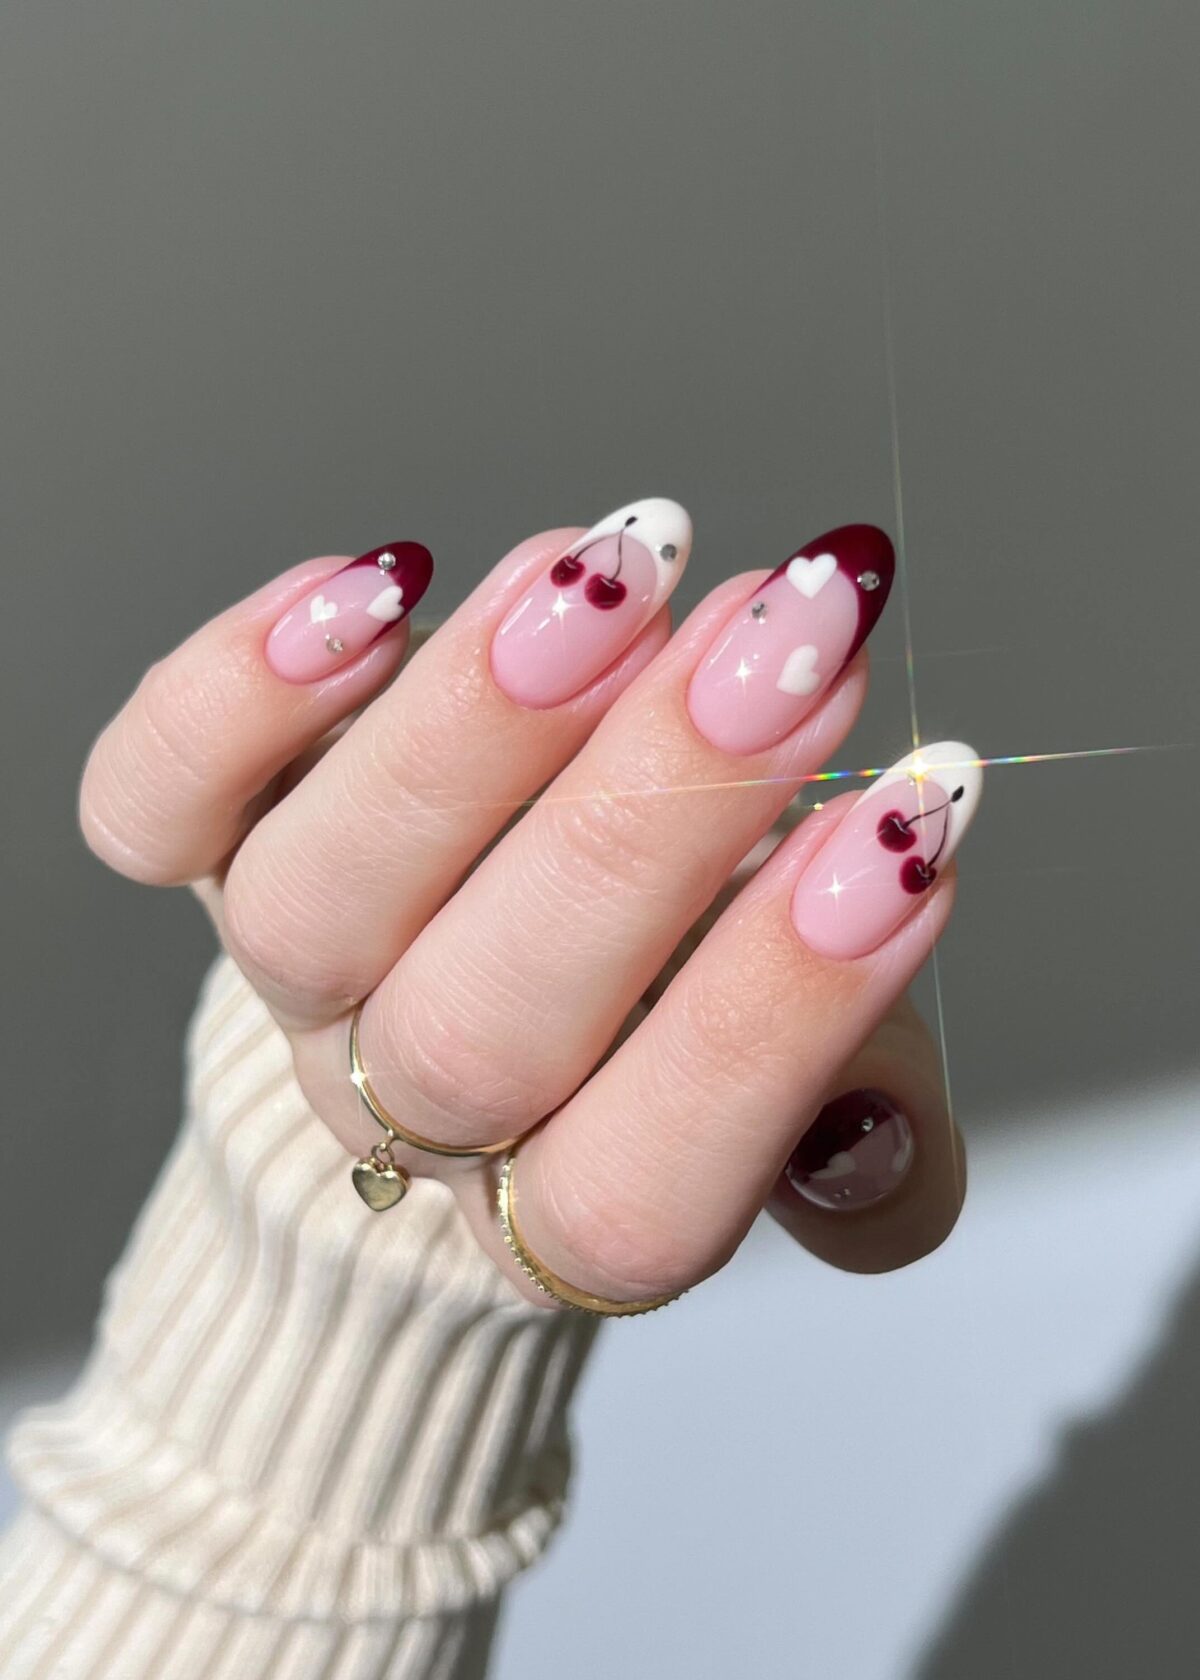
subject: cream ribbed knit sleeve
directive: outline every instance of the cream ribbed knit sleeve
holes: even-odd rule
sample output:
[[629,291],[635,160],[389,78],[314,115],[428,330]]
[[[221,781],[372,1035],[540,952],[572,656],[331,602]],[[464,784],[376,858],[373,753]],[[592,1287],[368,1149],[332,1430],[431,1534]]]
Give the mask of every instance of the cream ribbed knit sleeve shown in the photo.
[[526,1306],[478,1251],[447,1190],[422,1179],[395,1213],[373,1216],[352,1195],[344,1153],[308,1108],[291,1074],[287,1044],[231,963],[222,960],[211,975],[191,1030],[187,1121],[110,1285],[94,1354],[75,1391],[59,1404],[26,1415],[15,1431],[10,1456],[28,1506],[0,1547],[0,1675],[6,1680],[461,1680],[484,1674],[499,1590],[542,1550],[560,1517],[569,1464],[564,1411],[592,1335],[587,1319]]

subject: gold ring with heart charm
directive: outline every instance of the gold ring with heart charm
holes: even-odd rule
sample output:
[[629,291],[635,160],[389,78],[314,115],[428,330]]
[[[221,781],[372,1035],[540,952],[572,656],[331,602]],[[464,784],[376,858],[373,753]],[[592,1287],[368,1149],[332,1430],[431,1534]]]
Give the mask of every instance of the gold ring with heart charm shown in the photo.
[[373,1211],[384,1211],[402,1200],[411,1186],[411,1178],[407,1171],[392,1158],[390,1140],[383,1140],[374,1146],[369,1155],[357,1161],[352,1170],[352,1182],[363,1202]]
[[354,1187],[366,1205],[374,1211],[382,1211],[398,1203],[410,1188],[411,1178],[407,1171],[392,1158],[392,1145],[399,1143],[436,1156],[455,1158],[484,1157],[508,1151],[517,1140],[511,1137],[495,1144],[463,1146],[443,1144],[415,1133],[398,1122],[383,1105],[373,1089],[362,1060],[360,1041],[360,1022],[364,1005],[360,1002],[352,1014],[349,1037],[350,1078],[368,1112],[386,1134],[386,1139],[374,1147],[368,1156],[356,1162],[352,1170]]

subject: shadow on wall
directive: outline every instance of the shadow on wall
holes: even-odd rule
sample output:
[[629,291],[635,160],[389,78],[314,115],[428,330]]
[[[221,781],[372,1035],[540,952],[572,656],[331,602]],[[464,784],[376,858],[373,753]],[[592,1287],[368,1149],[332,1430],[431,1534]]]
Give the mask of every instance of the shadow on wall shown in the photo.
[[1196,1585],[1200,1495],[1200,1277],[1196,1273],[1168,1327],[1164,1346],[1115,1410],[1071,1429],[1049,1478],[1012,1515],[964,1587],[957,1610],[914,1667],[912,1680],[1128,1680],[1143,1674],[1157,1680],[1193,1680],[1200,1671],[1200,1592]]

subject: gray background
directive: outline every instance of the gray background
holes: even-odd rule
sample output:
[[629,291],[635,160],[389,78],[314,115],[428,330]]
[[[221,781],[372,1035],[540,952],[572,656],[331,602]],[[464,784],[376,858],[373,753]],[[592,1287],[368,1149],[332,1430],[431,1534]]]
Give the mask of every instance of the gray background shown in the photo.
[[[766,563],[845,519],[896,525],[883,316],[888,271],[918,700],[924,737],[961,736],[988,757],[1155,743],[1169,750],[994,770],[944,955],[946,1025],[959,1117],[985,1150],[1000,1136],[1033,1178],[1049,1106],[1119,1100],[1135,1136],[1150,1081],[1196,1073],[1196,536],[1199,13],[1186,4],[1067,0],[859,5],[833,0],[379,3],[9,3],[0,15],[0,178],[3,184],[4,733],[7,1119],[0,1190],[0,1345],[10,1367],[76,1342],[176,1122],[180,1032],[210,946],[187,898],[136,890],[90,862],[74,832],[74,781],[90,740],[144,668],[200,620],[300,557],[413,534],[439,556],[431,607],[443,612],[522,534],[652,493],[686,501],[699,530],[684,605],[733,569]],[[877,635],[873,697],[842,764],[885,764],[908,747],[901,613],[893,608]],[[1152,1195],[1131,1210],[1132,1246],[1155,1217]]]

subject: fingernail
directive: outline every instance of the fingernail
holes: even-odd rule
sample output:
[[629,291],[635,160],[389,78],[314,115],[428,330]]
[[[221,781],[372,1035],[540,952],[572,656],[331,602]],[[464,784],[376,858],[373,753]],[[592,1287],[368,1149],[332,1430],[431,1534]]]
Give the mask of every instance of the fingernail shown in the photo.
[[571,698],[614,662],[671,594],[690,554],[692,527],[686,511],[672,500],[652,499],[631,503],[607,517],[570,546],[532,585],[500,625],[491,648],[491,669],[497,685],[509,698],[526,707],[548,708]]
[[878,1202],[896,1189],[911,1167],[914,1149],[912,1129],[904,1112],[889,1096],[879,1090],[861,1089],[844,1094],[824,1106],[795,1149],[785,1168],[785,1177],[800,1196],[817,1206],[841,1210],[859,1208]]
[[358,656],[411,612],[429,585],[434,562],[428,549],[416,542],[399,542],[364,553],[304,597],[277,622],[266,640],[265,657],[270,668],[285,681],[299,684],[317,682]]
[[686,702],[695,727],[714,747],[739,756],[761,751],[781,741],[805,717],[864,642],[883,610],[894,576],[894,552],[886,533],[870,525],[848,525],[827,533],[791,556],[738,608],[720,632],[692,678]]
[[861,957],[876,949],[909,915],[948,864],[974,814],[982,787],[981,767],[974,750],[962,742],[945,742],[916,750],[883,774],[863,793],[805,869],[795,887],[791,908],[792,923],[804,942],[821,955],[842,959]]

